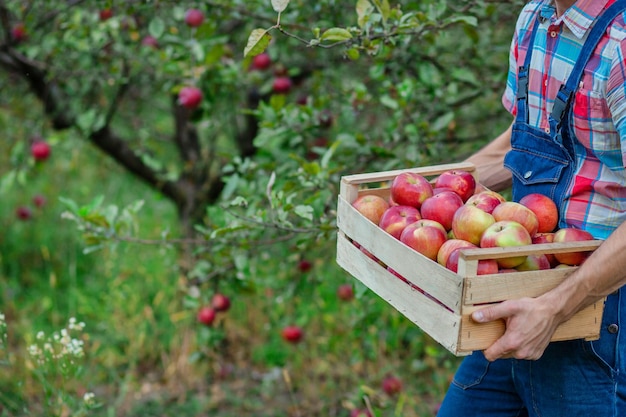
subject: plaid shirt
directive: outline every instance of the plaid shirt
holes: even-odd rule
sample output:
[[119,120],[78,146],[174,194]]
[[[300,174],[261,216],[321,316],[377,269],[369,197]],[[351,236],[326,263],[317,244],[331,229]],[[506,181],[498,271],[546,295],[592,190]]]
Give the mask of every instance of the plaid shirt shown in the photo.
[[[577,160],[574,179],[563,203],[565,219],[569,225],[587,230],[597,238],[605,238],[626,219],[626,26],[624,13],[612,22],[591,57],[575,95],[572,116],[569,121],[570,130],[579,142],[576,147]],[[503,104],[512,114],[516,115],[517,69],[524,64],[529,47],[530,38],[535,16],[539,13],[540,24],[536,35],[529,72],[528,97],[529,125],[549,132],[548,116],[551,112],[554,99],[561,85],[565,83],[573,67],[595,18],[615,0],[579,0],[557,19],[555,6],[551,0],[532,0],[524,8],[519,17],[511,46],[510,63],[506,89],[502,99]]]

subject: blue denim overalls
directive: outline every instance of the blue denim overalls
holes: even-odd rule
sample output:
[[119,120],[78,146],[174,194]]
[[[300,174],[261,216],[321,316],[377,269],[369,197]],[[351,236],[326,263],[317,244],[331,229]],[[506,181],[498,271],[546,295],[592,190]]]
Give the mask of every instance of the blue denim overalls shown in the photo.
[[[489,363],[479,351],[464,359],[456,374],[439,412],[438,417],[493,417],[518,416],[567,417],[596,415],[618,417],[626,417],[626,367],[623,350],[626,346],[626,332],[620,329],[620,309],[626,314],[626,300],[623,289],[607,297],[599,341],[588,342],[581,340],[551,343],[540,360],[534,361],[503,359]],[[590,32],[567,82],[559,90],[549,119],[550,127],[549,133],[528,124],[528,78],[532,46],[539,22],[535,23],[531,36],[530,48],[524,66],[518,69],[517,113],[512,132],[511,143],[512,149],[505,157],[505,166],[513,173],[513,199],[517,201],[527,194],[537,192],[547,195],[557,203],[563,220],[563,196],[573,180],[576,165],[575,154],[576,140],[571,130],[573,98],[589,58],[609,25],[619,13],[626,9],[626,0],[618,0],[599,17]],[[559,227],[567,226],[562,219]]]

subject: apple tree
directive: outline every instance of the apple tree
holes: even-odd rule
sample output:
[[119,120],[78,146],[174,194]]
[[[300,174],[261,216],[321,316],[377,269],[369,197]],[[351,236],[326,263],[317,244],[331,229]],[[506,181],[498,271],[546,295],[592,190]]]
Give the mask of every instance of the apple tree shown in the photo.
[[[505,79],[506,59],[517,8],[501,0],[423,1],[356,0],[352,1],[224,0],[188,1],[0,0],[0,105],[9,115],[15,106],[27,107],[1,144],[4,156],[0,193],[28,180],[38,162],[33,145],[49,153],[75,143],[87,143],[171,201],[178,213],[180,236],[163,235],[158,241],[182,246],[191,283],[201,285],[213,278],[230,276],[249,277],[268,251],[304,253],[314,248],[332,259],[336,197],[341,175],[461,160],[509,123],[499,103]],[[67,207],[66,219],[73,220],[93,249],[120,239],[146,241],[134,233],[141,218],[141,201],[122,208],[94,190],[92,202],[63,199]]]

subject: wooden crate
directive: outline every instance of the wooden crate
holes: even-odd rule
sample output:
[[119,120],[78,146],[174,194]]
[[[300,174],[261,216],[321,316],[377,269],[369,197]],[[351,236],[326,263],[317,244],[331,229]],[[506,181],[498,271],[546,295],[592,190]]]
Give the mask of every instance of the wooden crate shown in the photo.
[[[594,250],[602,241],[538,244],[512,248],[483,248],[462,250],[459,259],[458,273],[454,273],[400,242],[359,213],[351,204],[361,194],[376,194],[388,198],[390,181],[401,172],[409,171],[433,178],[445,171],[453,169],[471,172],[476,177],[475,167],[467,162],[409,169],[346,176],[342,177],[338,205],[337,222],[338,226],[337,261],[340,266],[385,300],[434,339],[455,355],[460,356],[488,347],[504,333],[503,321],[479,324],[470,319],[470,313],[485,305],[522,297],[536,297],[556,286],[577,268],[571,267],[537,271],[477,275],[478,260],[495,259],[534,253],[550,254]],[[596,340],[599,336],[604,299],[581,311],[558,327],[552,341],[579,339]],[[395,270],[402,278],[389,271]]]

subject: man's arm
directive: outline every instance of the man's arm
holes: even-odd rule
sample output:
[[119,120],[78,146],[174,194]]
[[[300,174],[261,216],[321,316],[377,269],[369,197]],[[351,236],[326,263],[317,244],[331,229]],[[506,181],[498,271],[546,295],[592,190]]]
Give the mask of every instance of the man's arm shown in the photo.
[[542,355],[558,325],[570,318],[581,309],[610,294],[626,284],[626,256],[622,256],[626,250],[626,223],[622,223],[591,255],[575,272],[570,275],[558,286],[539,297],[505,301],[492,307],[487,307],[474,313],[472,317],[476,322],[485,322],[502,319],[506,322],[506,333],[484,352],[486,359],[493,360],[504,357],[514,357],[520,359],[537,359]]
[[480,183],[486,187],[495,191],[501,191],[511,186],[511,172],[503,166],[503,160],[504,156],[511,146],[510,144],[512,125],[509,128],[484,147],[466,160],[475,164],[478,170],[478,176]]

